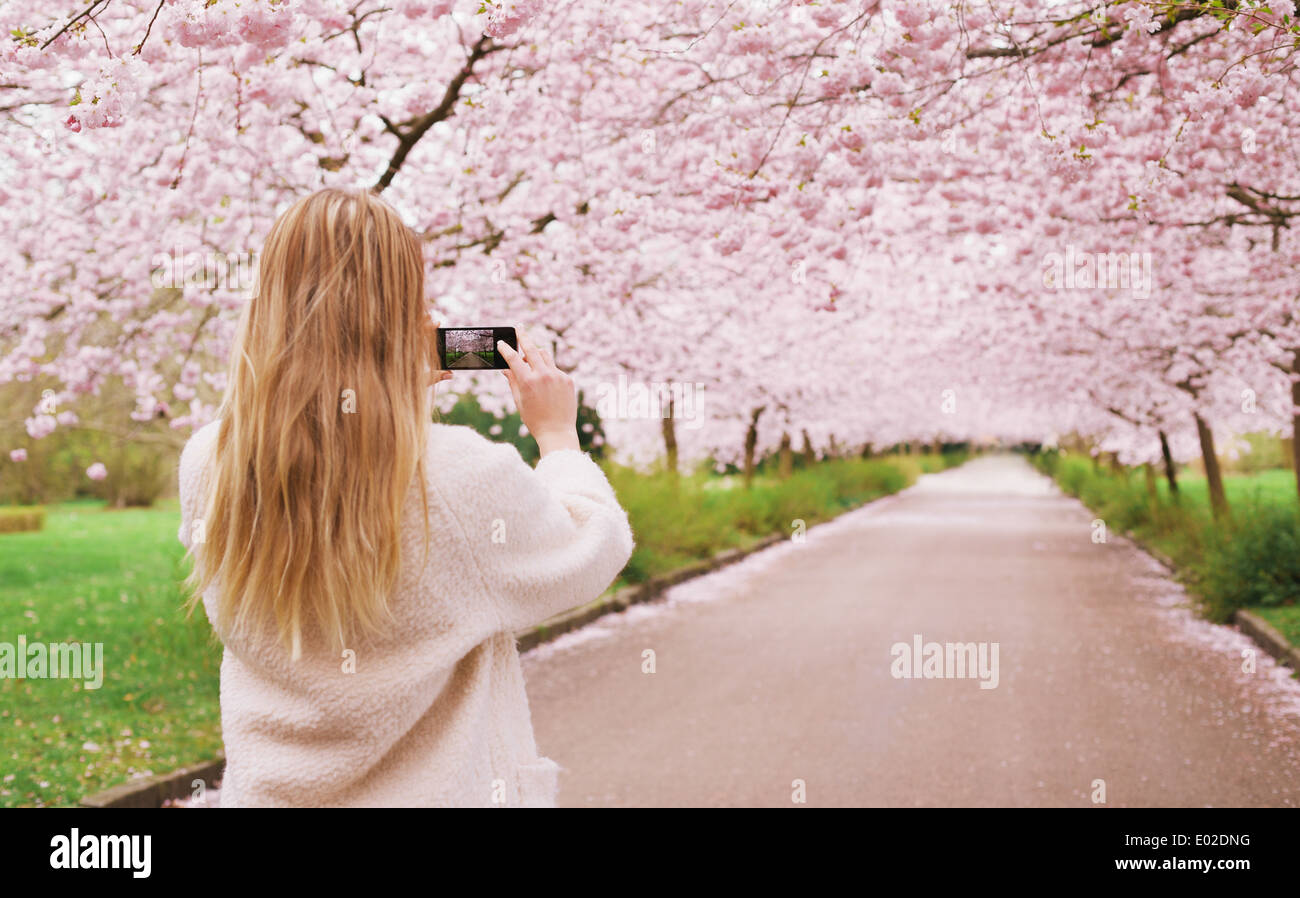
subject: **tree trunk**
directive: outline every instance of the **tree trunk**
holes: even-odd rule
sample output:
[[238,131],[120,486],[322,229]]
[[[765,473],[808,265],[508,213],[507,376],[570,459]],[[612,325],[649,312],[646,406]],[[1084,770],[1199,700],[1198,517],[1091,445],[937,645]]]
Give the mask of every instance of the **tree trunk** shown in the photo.
[[812,445],[808,432],[805,428],[802,432],[803,440],[803,448],[802,450],[803,460],[806,466],[811,466],[816,460],[815,450]]
[[782,480],[790,477],[793,472],[793,454],[790,437],[788,432],[783,432],[779,447],[778,464],[778,475]]
[[872,444],[868,442],[863,447],[861,451],[861,458],[866,459],[870,459],[874,453],[874,448]]
[[1195,421],[1206,473],[1213,516],[1217,520],[1229,512],[1221,472],[1215,451],[1212,432],[1199,413],[1193,413]]
[[1157,483],[1157,477],[1153,465],[1149,463],[1144,463],[1143,468],[1146,490],[1149,499],[1154,510],[1158,505],[1159,501]]
[[1159,434],[1163,464],[1165,476],[1168,483],[1171,498],[1176,504],[1179,500],[1179,495],[1175,464],[1173,460],[1166,433],[1162,429]]
[[662,430],[666,451],[666,471],[675,479],[678,475],[678,446],[675,431],[675,425],[673,401],[671,398],[668,404],[668,415],[662,419]]
[[743,472],[745,489],[751,488],[755,471],[755,453],[757,441],[757,429],[758,421],[765,407],[757,407],[752,413],[751,421],[746,435],[744,451],[744,467]]

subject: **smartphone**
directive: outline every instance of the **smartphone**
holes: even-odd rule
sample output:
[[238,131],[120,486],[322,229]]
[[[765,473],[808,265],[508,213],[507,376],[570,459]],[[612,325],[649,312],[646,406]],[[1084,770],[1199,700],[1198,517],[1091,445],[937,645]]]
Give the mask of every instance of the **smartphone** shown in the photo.
[[437,349],[440,368],[450,371],[463,370],[504,369],[509,368],[496,343],[500,340],[517,352],[518,347],[515,329],[511,327],[473,327],[443,328],[437,329]]

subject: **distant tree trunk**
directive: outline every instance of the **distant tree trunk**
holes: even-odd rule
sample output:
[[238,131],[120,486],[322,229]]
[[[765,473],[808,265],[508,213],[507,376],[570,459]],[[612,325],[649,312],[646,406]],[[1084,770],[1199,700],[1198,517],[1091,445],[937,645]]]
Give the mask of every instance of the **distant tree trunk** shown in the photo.
[[747,431],[744,449],[744,467],[743,472],[745,489],[751,488],[755,471],[755,453],[757,442],[757,429],[758,421],[765,407],[759,407],[753,410],[750,424]]
[[666,451],[666,470],[675,479],[678,474],[678,445],[675,430],[674,407],[671,397],[668,404],[668,415],[662,419],[662,430]]
[[782,480],[790,477],[793,472],[793,454],[790,436],[788,432],[783,432],[779,447],[778,475]]
[[1153,508],[1158,507],[1158,500],[1157,477],[1153,465],[1149,463],[1144,463],[1143,469],[1147,494]]
[[1172,500],[1176,503],[1179,501],[1179,492],[1176,473],[1176,469],[1166,434],[1162,429],[1159,434],[1164,471]]
[[874,453],[874,446],[869,442],[863,445],[861,452],[861,458],[866,459],[873,457]]
[[1109,458],[1109,465],[1113,474],[1121,477],[1125,477],[1126,473],[1124,465],[1120,462],[1117,453],[1110,453]]
[[830,457],[836,458],[840,457],[842,450],[833,433],[828,436],[828,444],[827,455]]
[[1193,414],[1195,421],[1206,473],[1213,516],[1216,520],[1228,513],[1229,509],[1225,494],[1221,471],[1215,451],[1212,431],[1198,412]]
[[816,455],[807,430],[803,429],[802,433],[803,439],[803,445],[802,454],[805,465],[810,466],[816,461]]

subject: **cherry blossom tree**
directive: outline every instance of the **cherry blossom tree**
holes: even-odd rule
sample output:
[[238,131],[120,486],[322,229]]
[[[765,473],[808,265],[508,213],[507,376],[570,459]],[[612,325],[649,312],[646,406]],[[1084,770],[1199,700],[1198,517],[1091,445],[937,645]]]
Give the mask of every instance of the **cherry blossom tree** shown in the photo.
[[[629,457],[749,462],[765,453],[987,437],[1016,441],[1075,431],[1131,463],[1168,463],[1201,453],[1220,503],[1215,443],[1245,428],[1294,435],[1300,414],[1297,211],[1294,3],[1170,2],[685,0],[681,3],[419,0],[96,0],[68,10],[26,0],[2,6],[9,39],[0,53],[0,119],[7,171],[0,199],[9,239],[0,250],[0,382],[48,383],[56,402],[24,415],[31,440],[75,419],[58,417],[114,379],[133,391],[137,420],[167,420],[180,437],[213,415],[237,314],[246,299],[259,241],[286,203],[322,185],[367,186],[389,198],[426,242],[432,312],[447,325],[522,323],[542,331],[590,398],[626,382],[699,390],[700,427],[676,398],[670,415],[616,412],[606,432]],[[457,375],[495,408],[506,391],[492,377]]]

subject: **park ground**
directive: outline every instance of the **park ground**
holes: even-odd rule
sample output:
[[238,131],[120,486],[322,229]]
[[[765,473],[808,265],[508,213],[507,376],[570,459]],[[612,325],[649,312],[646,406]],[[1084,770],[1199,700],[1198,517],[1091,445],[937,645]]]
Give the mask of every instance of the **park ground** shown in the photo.
[[[746,544],[796,515],[830,522],[738,566],[680,587],[663,603],[604,621],[525,656],[540,744],[569,770],[561,798],[568,803],[788,803],[789,781],[819,782],[810,804],[1073,804],[1094,778],[1122,788],[1111,803],[1287,804],[1293,797],[1268,771],[1294,777],[1295,714],[1287,671],[1262,658],[1253,677],[1239,672],[1244,637],[1193,615],[1189,595],[1126,541],[1092,542],[1093,511],[1062,494],[1018,457],[985,457],[855,512],[847,509],[903,488],[944,461],[884,459],[795,473],[792,484],[762,477],[751,492],[710,478],[676,485],[613,477],[640,533],[653,533],[623,576],[631,583],[724,548]],[[173,500],[149,509],[107,510],[95,502],[52,506],[43,531],[0,535],[0,631],[48,641],[101,633],[109,663],[102,690],[90,691],[65,681],[1,680],[0,805],[64,804],[137,775],[164,772],[213,755],[220,745],[216,679],[220,653],[201,612],[186,618],[180,582],[187,569],[175,536],[179,517]],[[917,634],[934,641],[998,642],[1004,667],[998,688],[981,691],[975,683],[892,679],[888,648]],[[1229,489],[1238,501],[1295,502],[1289,470],[1230,477]],[[679,787],[651,794],[664,769],[657,756],[694,771]],[[1179,505],[1195,516],[1205,489],[1185,473]],[[1225,786],[1206,771],[1214,754],[1242,765]],[[1212,726],[1262,753],[1253,761],[1226,750]],[[1262,609],[1284,630],[1294,604]],[[666,512],[685,488],[690,520]],[[645,650],[655,651],[656,674],[640,673]],[[892,792],[880,782],[892,769],[902,779]],[[930,787],[905,770],[929,771]],[[1115,764],[1121,748],[1131,756],[1127,767]],[[1167,773],[1175,761],[1195,774]]]

